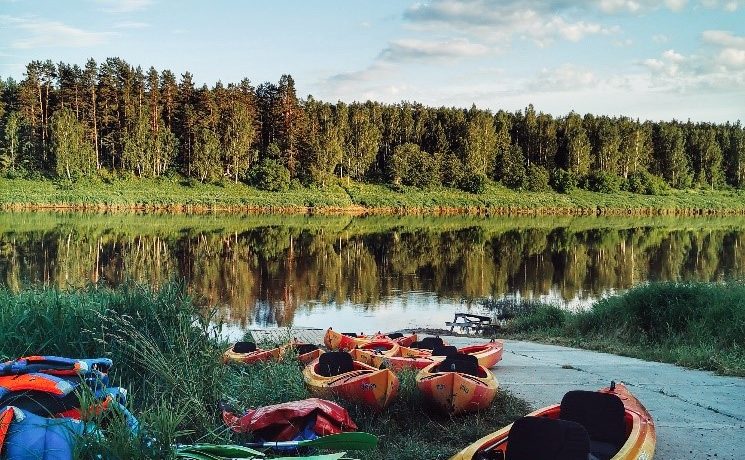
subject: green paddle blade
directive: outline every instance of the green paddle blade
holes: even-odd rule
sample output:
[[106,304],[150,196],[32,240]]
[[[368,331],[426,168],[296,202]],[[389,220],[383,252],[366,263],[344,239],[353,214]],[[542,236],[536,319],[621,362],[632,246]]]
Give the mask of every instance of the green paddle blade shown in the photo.
[[371,434],[363,432],[345,432],[321,437],[307,441],[302,441],[300,445],[304,447],[311,447],[320,449],[339,450],[367,450],[376,449],[378,440],[377,437]]
[[362,432],[344,432],[342,433],[334,434],[321,437],[311,440],[256,443],[247,444],[247,446],[256,447],[272,448],[287,447],[305,447],[321,449],[338,450],[367,450],[374,449],[377,445],[377,437],[371,434]]
[[301,457],[289,457],[273,458],[270,460],[339,460],[343,458],[346,453],[342,452],[343,453],[338,453],[322,455],[311,456]]
[[195,444],[193,445],[186,445],[177,447],[176,452],[177,457],[188,458],[199,458],[220,459],[224,458],[237,459],[252,459],[265,457],[263,453],[244,446],[234,445]]

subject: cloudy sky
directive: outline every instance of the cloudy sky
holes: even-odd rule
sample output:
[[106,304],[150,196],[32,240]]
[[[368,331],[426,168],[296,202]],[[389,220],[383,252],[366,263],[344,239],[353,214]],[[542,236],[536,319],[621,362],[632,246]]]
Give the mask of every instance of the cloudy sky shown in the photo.
[[197,82],[237,81],[246,76],[253,82],[277,81],[282,73],[292,73],[301,96],[311,94],[323,100],[417,101],[432,105],[478,106],[483,108],[517,110],[532,102],[538,110],[560,115],[571,110],[654,119],[745,120],[745,0],[436,0],[415,2],[387,0],[289,1],[43,0],[0,0],[0,77],[22,78],[25,63],[35,58],[83,64],[90,56],[99,61],[116,55],[135,65],[193,73]]

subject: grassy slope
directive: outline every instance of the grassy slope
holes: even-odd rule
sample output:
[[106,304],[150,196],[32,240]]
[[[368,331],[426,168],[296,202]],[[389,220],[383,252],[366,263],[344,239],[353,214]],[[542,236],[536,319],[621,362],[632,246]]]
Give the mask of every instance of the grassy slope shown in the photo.
[[745,285],[741,282],[713,283],[676,283],[664,282],[638,286],[623,294],[599,300],[588,311],[572,313],[555,306],[539,304],[527,305],[515,319],[509,322],[504,333],[510,337],[564,344],[650,360],[673,363],[690,367],[716,371],[726,375],[745,376]]
[[324,188],[300,188],[278,193],[261,191],[242,184],[226,183],[220,185],[191,183],[178,178],[159,179],[96,181],[82,181],[70,184],[62,182],[19,179],[0,179],[0,208],[45,206],[100,207],[131,207],[135,206],[168,207],[285,209],[313,207],[318,209],[375,210],[387,212],[396,211],[419,212],[489,212],[493,213],[524,212],[547,214],[596,214],[599,210],[610,213],[654,214],[660,211],[690,210],[729,211],[745,212],[745,191],[676,190],[665,196],[647,196],[628,193],[606,194],[578,190],[568,194],[523,192],[518,192],[490,183],[483,194],[472,194],[458,190],[442,188],[427,190],[405,187],[397,191],[383,185],[339,182]]
[[[106,438],[91,436],[82,442],[78,458],[93,459],[97,458],[158,459],[171,458],[170,444],[200,442],[217,443],[240,442],[247,439],[232,433],[225,427],[217,410],[218,400],[227,399],[241,409],[310,397],[302,381],[300,366],[293,360],[281,363],[263,363],[252,366],[223,366],[219,357],[227,345],[216,334],[214,323],[200,313],[178,284],[168,284],[156,292],[145,286],[126,284],[114,290],[90,288],[86,290],[62,292],[51,289],[26,290],[16,295],[0,289],[0,360],[33,354],[72,356],[105,356],[113,358],[112,381],[129,389],[131,409],[154,440],[154,444],[128,439],[120,424],[112,423],[106,430]],[[502,391],[489,409],[481,413],[448,418],[426,410],[415,387],[413,372],[403,376],[400,395],[390,408],[378,415],[343,402],[361,430],[379,435],[380,443],[377,451],[350,453],[353,458],[403,460],[448,458],[471,442],[527,413],[530,409],[525,402]]]

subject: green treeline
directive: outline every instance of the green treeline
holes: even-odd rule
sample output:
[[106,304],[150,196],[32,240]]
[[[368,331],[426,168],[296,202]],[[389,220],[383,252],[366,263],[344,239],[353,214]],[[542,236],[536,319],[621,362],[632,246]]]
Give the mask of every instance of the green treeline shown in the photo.
[[646,194],[664,194],[667,189],[745,187],[745,132],[740,122],[720,124],[671,121],[650,122],[621,117],[570,114],[556,118],[528,106],[524,111],[511,112],[424,106],[417,103],[382,104],[377,102],[331,103],[298,98],[292,77],[284,74],[277,84],[267,82],[254,87],[247,78],[238,83],[196,86],[189,71],[178,77],[168,70],[135,68],[120,58],[109,58],[99,64],[91,59],[84,66],[38,61],[28,63],[23,81],[0,81],[0,171],[9,176],[74,178],[123,176],[152,177],[180,174],[201,182],[242,181],[267,190],[285,190],[294,180],[307,185],[327,185],[333,178],[427,188],[439,185],[480,193],[490,179],[517,190],[566,192],[577,187],[602,192],[625,190]]

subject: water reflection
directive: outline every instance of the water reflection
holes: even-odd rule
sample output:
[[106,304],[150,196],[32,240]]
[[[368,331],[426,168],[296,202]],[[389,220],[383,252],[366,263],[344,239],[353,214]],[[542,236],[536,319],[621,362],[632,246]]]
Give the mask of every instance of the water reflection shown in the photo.
[[[206,305],[219,305],[226,320],[241,325],[348,325],[357,329],[392,328],[419,324],[440,326],[457,310],[463,310],[479,298],[512,295],[552,298],[577,303],[648,280],[718,280],[727,277],[743,277],[745,256],[740,243],[745,235],[745,218],[698,219],[540,218],[480,218],[248,216],[180,216],[16,213],[0,215],[0,274],[2,283],[14,290],[33,282],[62,287],[100,281],[113,286],[128,278],[157,285],[175,277],[184,277],[191,292]],[[355,327],[355,321],[370,327]]]

